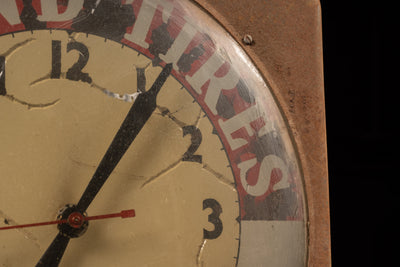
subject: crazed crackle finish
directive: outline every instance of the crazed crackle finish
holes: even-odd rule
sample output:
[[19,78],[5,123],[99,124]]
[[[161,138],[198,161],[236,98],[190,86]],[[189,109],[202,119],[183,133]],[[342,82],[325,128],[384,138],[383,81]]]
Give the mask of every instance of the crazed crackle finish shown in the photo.
[[[30,1],[8,0],[0,2],[0,100],[3,125],[10,126],[2,129],[3,161],[0,188],[13,192],[22,187],[27,197],[37,181],[46,183],[48,190],[39,191],[42,199],[52,200],[48,210],[22,216],[15,204],[9,204],[11,195],[0,192],[4,223],[20,224],[29,218],[50,216],[60,206],[76,201],[81,192],[57,195],[50,189],[60,183],[66,188],[85,187],[86,179],[69,181],[61,168],[73,170],[77,167],[84,178],[97,167],[97,162],[126,112],[155,82],[158,75],[172,66],[171,75],[157,97],[157,103],[148,123],[114,172],[112,182],[96,199],[98,204],[90,211],[103,212],[110,207],[106,200],[111,197],[115,206],[132,202],[137,210],[136,225],[117,226],[120,234],[129,233],[124,249],[132,251],[119,259],[119,264],[124,267],[135,254],[136,264],[158,266],[329,266],[329,234],[325,137],[322,87],[319,6],[314,1],[268,1],[254,0],[250,6],[244,2],[200,0],[196,2],[223,25],[225,30],[192,3],[185,1],[132,0],[76,1]],[[52,237],[44,229],[32,230],[36,246],[29,251],[25,260],[40,256]],[[80,238],[72,243],[64,258],[67,264],[76,264],[80,259],[71,256],[79,243],[95,251],[93,242],[86,243]],[[95,257],[85,256],[88,263],[107,264],[120,249],[115,245],[108,253]],[[20,180],[25,170],[17,167],[23,157],[35,174],[29,184]],[[252,41],[245,46],[247,56],[225,29],[241,44],[244,36],[251,36]],[[61,134],[67,134],[51,153],[46,147]],[[14,249],[10,241],[2,252],[11,265],[13,260],[8,253]],[[14,133],[24,128],[35,135],[19,139]],[[40,155],[50,161],[58,159],[55,163],[38,168]],[[112,232],[103,224],[101,233],[113,239]],[[15,177],[14,187],[6,182],[4,176]],[[40,207],[40,199],[31,199],[32,207]],[[159,251],[159,257],[149,259],[152,250]],[[15,79],[22,69],[26,74],[23,79]],[[150,224],[140,213],[145,213],[153,219]],[[30,65],[28,58],[36,59],[37,66]],[[16,123],[10,114],[26,124]],[[121,193],[114,197],[111,188]],[[88,230],[87,240],[94,237]],[[190,224],[186,215],[195,221]],[[8,231],[7,238],[14,239]]]

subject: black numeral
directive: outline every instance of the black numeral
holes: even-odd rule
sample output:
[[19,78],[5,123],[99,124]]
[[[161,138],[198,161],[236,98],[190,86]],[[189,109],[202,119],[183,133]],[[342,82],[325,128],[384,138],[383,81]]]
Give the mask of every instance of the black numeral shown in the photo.
[[203,210],[207,208],[211,208],[213,212],[208,216],[208,221],[214,225],[214,229],[213,231],[209,231],[205,229],[203,229],[203,235],[204,239],[214,239],[218,238],[221,234],[223,230],[223,225],[221,220],[219,217],[222,212],[222,208],[220,204],[214,199],[207,199],[203,201]]
[[191,136],[191,144],[188,149],[183,156],[182,160],[184,161],[188,161],[193,162],[202,163],[202,156],[200,155],[195,155],[194,153],[196,152],[200,145],[202,141],[202,136],[201,132],[197,127],[193,126],[185,126],[182,128],[183,132],[183,136],[185,136],[188,134],[192,135]]
[[5,57],[1,56],[0,57],[0,95],[4,95],[3,96],[7,94],[5,86]]
[[[67,52],[74,50],[79,51],[79,59],[72,67],[68,69],[66,76],[67,79],[75,81],[81,81],[86,82],[91,84],[92,80],[88,73],[81,72],[86,65],[89,59],[89,51],[87,47],[82,43],[73,41],[67,44]],[[52,65],[51,78],[59,79],[61,74],[61,41],[53,40],[52,43]]]
[[86,65],[89,59],[89,53],[88,49],[84,44],[77,42],[71,42],[67,44],[67,52],[69,52],[72,50],[77,50],[79,53],[79,57],[78,62],[77,62],[68,70],[66,78],[72,80],[77,81],[82,80],[80,81],[91,83],[92,81],[91,77],[86,73],[83,73],[82,70]]

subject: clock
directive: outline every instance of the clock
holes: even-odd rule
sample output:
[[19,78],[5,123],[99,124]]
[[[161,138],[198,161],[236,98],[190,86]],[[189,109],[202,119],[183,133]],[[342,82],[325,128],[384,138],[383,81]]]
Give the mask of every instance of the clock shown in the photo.
[[[262,39],[266,35],[247,32],[238,38],[239,26],[234,25],[245,17],[250,21],[261,13],[227,3],[207,1],[113,0],[87,1],[30,1],[8,0],[0,3],[0,225],[1,263],[6,266],[300,266],[329,263],[329,236],[327,216],[326,158],[322,98],[319,86],[309,83],[310,92],[294,87],[288,90],[282,76],[295,76],[298,82],[306,81],[311,76],[274,62],[275,56],[263,56],[258,47],[275,41]],[[277,23],[284,12],[292,12],[292,6],[251,1],[269,11],[269,23]],[[227,12],[244,12],[233,21]],[[318,58],[310,64],[318,75]],[[318,5],[301,4],[310,10],[316,10]],[[270,60],[280,75],[269,70]],[[277,43],[286,37],[276,37]],[[284,26],[271,25],[272,29]],[[318,39],[312,47],[318,47]]]

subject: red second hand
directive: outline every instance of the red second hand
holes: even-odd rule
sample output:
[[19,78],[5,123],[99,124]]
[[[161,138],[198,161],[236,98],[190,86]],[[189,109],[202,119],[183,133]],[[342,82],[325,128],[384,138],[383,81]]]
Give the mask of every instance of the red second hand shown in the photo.
[[[117,217],[126,218],[130,218],[135,217],[135,211],[136,210],[133,209],[129,210],[124,210],[118,213],[107,214],[103,215],[93,216],[82,216],[84,221],[95,220],[113,218]],[[0,230],[6,230],[22,228],[31,227],[42,226],[55,224],[59,224],[68,223],[73,224],[73,222],[68,222],[68,218],[63,220],[58,220],[45,222],[29,224],[17,225],[4,227],[0,227]],[[72,217],[71,220],[73,219]]]

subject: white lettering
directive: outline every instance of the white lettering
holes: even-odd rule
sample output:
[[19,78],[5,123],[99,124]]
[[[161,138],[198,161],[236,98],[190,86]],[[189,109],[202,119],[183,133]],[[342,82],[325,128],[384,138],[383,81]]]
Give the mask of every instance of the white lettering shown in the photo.
[[214,74],[221,66],[225,63],[219,55],[219,53],[214,53],[201,67],[192,77],[186,77],[187,81],[191,84],[195,91],[200,94],[202,93],[201,88],[209,79],[210,83],[205,97],[205,101],[210,109],[216,116],[217,110],[216,108],[218,99],[222,90],[228,90],[232,89],[237,85],[239,81],[239,77],[236,71],[230,65],[228,72],[225,76],[221,77],[216,77],[213,75],[210,78],[210,74]]
[[77,15],[82,8],[83,6],[84,0],[78,0],[70,1],[69,0],[67,9],[63,13],[59,14],[58,11],[57,4],[57,0],[41,0],[41,5],[42,15],[38,16],[38,20],[43,21],[66,21],[72,19],[77,16]]
[[17,6],[15,0],[0,0],[0,14],[7,20],[10,25],[14,25],[22,23],[21,22]]
[[244,162],[239,163],[238,167],[240,170],[240,177],[243,187],[247,193],[253,196],[260,196],[266,193],[269,188],[271,180],[271,176],[274,169],[278,169],[282,172],[282,176],[280,181],[274,185],[273,190],[277,190],[289,187],[288,176],[288,171],[286,166],[282,159],[275,155],[268,155],[263,158],[263,160],[261,164],[257,182],[255,185],[250,185],[247,181],[247,173],[250,168],[254,167],[257,162],[257,159],[251,159]]
[[[145,40],[150,28],[153,18],[158,6],[163,6],[163,11],[162,18],[164,23],[167,23],[170,15],[172,11],[173,7],[171,4],[163,0],[156,0],[149,4],[147,4],[144,0],[141,7],[133,29],[129,35],[128,33],[124,35],[124,38],[144,48],[148,48],[149,44]],[[125,2],[130,5],[133,1],[133,0]]]
[[192,77],[186,77],[186,80],[190,83],[192,87],[198,94],[202,94],[201,87],[211,78],[210,73],[212,75],[222,66],[223,62],[219,56],[218,53],[214,53],[200,68]]
[[183,27],[178,35],[174,41],[173,45],[171,47],[168,51],[166,55],[159,55],[160,59],[167,63],[173,63],[174,70],[178,70],[177,62],[185,51],[197,32],[189,23],[186,23]]
[[[235,150],[247,144],[246,139],[237,137],[235,140],[232,136],[233,133],[244,127],[249,135],[249,136],[253,136],[255,132],[251,126],[250,123],[262,117],[263,118],[262,113],[261,115],[257,104],[252,106],[244,111],[225,121],[221,119],[219,120],[219,124],[226,137],[229,144],[232,150]],[[261,136],[273,131],[274,130],[273,125],[269,120],[258,132],[258,136]]]
[[218,100],[222,90],[230,90],[234,88],[235,88],[239,81],[239,77],[237,73],[230,64],[228,73],[225,76],[221,77],[212,77],[205,97],[205,102],[206,102],[208,106],[214,114],[215,116],[217,113],[217,108],[216,110]]

